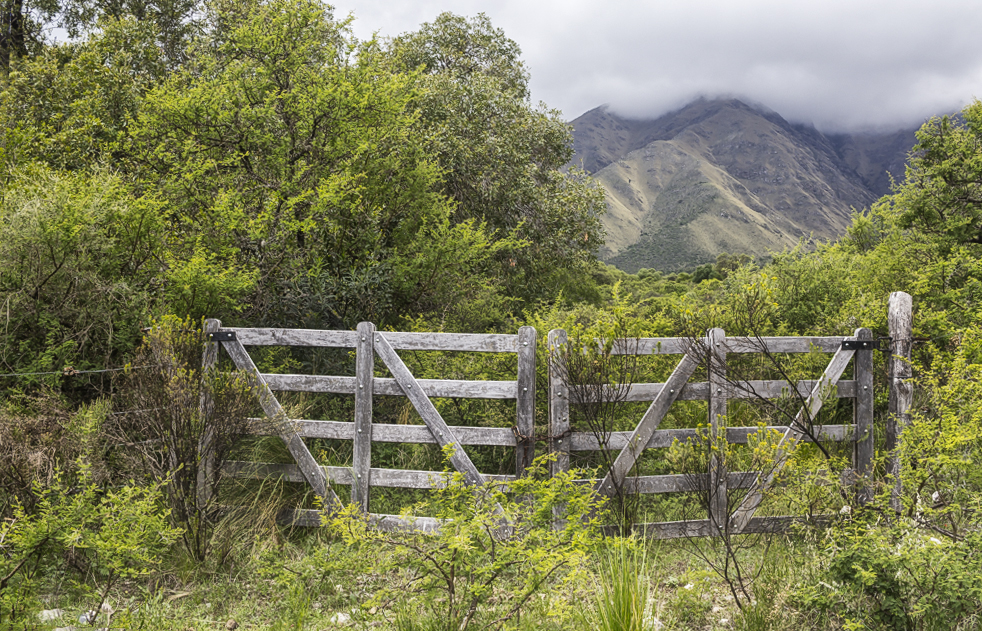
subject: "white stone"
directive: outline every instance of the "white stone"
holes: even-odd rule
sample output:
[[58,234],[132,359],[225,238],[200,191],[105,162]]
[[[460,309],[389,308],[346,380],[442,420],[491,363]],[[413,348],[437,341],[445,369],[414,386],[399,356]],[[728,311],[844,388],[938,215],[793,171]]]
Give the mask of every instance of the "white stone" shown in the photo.
[[51,610],[44,610],[38,613],[37,618],[43,622],[47,622],[55,620],[62,617],[64,614],[64,610],[60,609],[53,609]]
[[348,613],[339,612],[330,617],[330,623],[336,625],[345,625],[351,621],[351,617]]

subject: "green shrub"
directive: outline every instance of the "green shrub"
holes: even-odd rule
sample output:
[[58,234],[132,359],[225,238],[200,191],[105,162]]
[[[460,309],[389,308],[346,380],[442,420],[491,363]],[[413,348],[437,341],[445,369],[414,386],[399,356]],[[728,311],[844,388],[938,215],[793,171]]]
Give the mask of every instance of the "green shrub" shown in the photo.
[[[436,533],[417,530],[386,532],[372,528],[369,521],[353,506],[326,520],[350,544],[369,543],[389,550],[384,570],[397,576],[375,597],[394,602],[403,610],[401,628],[461,630],[474,626],[498,628],[519,616],[535,595],[548,588],[551,583],[580,576],[587,552],[599,541],[598,524],[603,515],[592,488],[574,483],[575,472],[547,476],[547,455],[535,460],[527,476],[505,484],[492,483],[478,489],[466,484],[461,473],[444,473],[446,484],[434,492],[431,500],[407,508],[401,517],[408,520],[414,514],[433,512],[441,522]],[[422,596],[422,611],[409,611],[412,595]]]

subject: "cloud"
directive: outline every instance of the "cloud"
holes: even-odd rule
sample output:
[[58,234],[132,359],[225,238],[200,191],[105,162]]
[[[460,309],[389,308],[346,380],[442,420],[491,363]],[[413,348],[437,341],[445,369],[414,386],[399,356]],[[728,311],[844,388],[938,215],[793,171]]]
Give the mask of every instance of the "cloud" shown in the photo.
[[956,110],[982,94],[982,46],[978,46],[978,33],[982,32],[982,13],[971,0],[892,0],[800,0],[692,0],[688,2],[608,0],[605,4],[580,0],[418,0],[410,4],[376,0],[346,0],[335,5],[338,17],[354,12],[356,34],[363,38],[375,31],[386,37],[408,31],[448,10],[465,16],[483,12],[521,46],[531,77],[533,98],[561,110],[569,120],[605,102],[621,114],[637,117],[658,116],[699,96],[734,95],[763,103],[792,121],[810,122],[827,131],[898,127],[919,124],[927,117]]

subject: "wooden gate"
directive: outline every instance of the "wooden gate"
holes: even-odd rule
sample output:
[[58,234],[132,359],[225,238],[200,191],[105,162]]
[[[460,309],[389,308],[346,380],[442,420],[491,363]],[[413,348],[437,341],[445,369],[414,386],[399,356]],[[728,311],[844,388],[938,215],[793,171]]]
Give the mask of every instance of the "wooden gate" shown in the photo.
[[[296,464],[236,462],[226,464],[226,472],[235,476],[263,478],[277,474],[293,481],[306,482],[330,509],[340,503],[330,484],[351,486],[351,498],[369,515],[371,487],[432,488],[442,483],[442,472],[372,468],[371,451],[373,442],[421,443],[453,448],[450,462],[469,484],[480,485],[491,480],[508,481],[522,474],[532,460],[534,441],[535,362],[536,333],[533,327],[522,327],[516,335],[381,332],[365,321],[354,331],[240,328],[222,328],[219,320],[206,321],[207,338],[214,342],[205,351],[204,366],[215,366],[219,344],[224,348],[238,369],[248,374],[257,391],[264,413],[273,421]],[[399,355],[398,350],[509,353],[517,355],[515,381],[476,381],[416,379]],[[261,374],[245,347],[269,345],[346,348],[356,350],[356,375],[350,376]],[[502,399],[516,399],[515,426],[510,428],[448,426],[433,404],[430,397]],[[275,393],[283,391],[354,395],[354,419],[347,421],[288,419]],[[507,446],[516,448],[516,476],[487,475],[479,472],[466,452],[467,445]],[[373,396],[406,396],[424,422],[423,426],[383,424],[373,422]],[[311,437],[353,441],[352,467],[319,466],[303,440]],[[371,514],[377,528],[398,528],[410,525],[396,515]],[[297,510],[293,520],[303,525],[320,525],[320,510]],[[427,530],[437,526],[436,520],[421,517],[410,520],[413,528]],[[375,377],[375,356],[380,359],[393,377]]]
[[[602,494],[626,493],[637,494],[709,491],[708,514],[706,519],[636,525],[645,535],[657,538],[714,535],[726,529],[732,533],[757,532],[785,528],[794,517],[754,517],[764,494],[786,462],[788,446],[803,440],[805,422],[815,417],[825,401],[831,398],[849,398],[854,400],[854,423],[847,425],[827,425],[820,428],[822,440],[854,442],[852,473],[862,477],[869,473],[873,451],[873,391],[872,352],[876,344],[869,329],[861,328],[851,337],[726,337],[723,329],[711,329],[703,339],[651,338],[614,341],[611,354],[679,356],[678,363],[665,383],[630,384],[622,400],[651,403],[633,431],[613,432],[601,438],[592,432],[572,432],[570,426],[571,384],[566,383],[556,361],[567,351],[567,333],[562,330],[551,331],[547,337],[550,351],[549,418],[550,449],[557,455],[554,470],[569,470],[571,451],[620,450],[603,479],[591,481]],[[670,447],[675,439],[682,441],[696,438],[696,429],[658,429],[673,403],[680,400],[708,401],[709,436],[716,436],[724,428],[728,400],[743,398],[777,398],[794,386],[804,401],[803,409],[790,425],[770,428],[782,432],[773,468],[767,473],[726,471],[720,458],[711,455],[707,473],[695,476],[685,474],[628,477],[645,449]],[[790,384],[783,380],[735,381],[726,378],[727,353],[806,353],[816,351],[833,354],[820,379]],[[725,427],[728,443],[748,443],[748,435],[758,428]],[[730,515],[727,502],[729,489],[748,489],[740,505]],[[699,366],[704,366],[709,381],[690,382]],[[840,379],[851,361],[855,378],[847,380]]]

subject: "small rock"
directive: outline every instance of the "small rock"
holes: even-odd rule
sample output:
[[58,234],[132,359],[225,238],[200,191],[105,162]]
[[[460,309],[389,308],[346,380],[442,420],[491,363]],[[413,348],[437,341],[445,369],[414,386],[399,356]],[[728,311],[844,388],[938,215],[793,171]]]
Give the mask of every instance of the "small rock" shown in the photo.
[[232,619],[230,619],[226,622],[225,626],[226,630],[231,631],[233,631],[239,627],[239,625],[236,620]]
[[322,608],[322,604],[318,601],[312,602],[312,606],[314,610],[319,610]]
[[90,625],[94,623],[98,614],[95,610],[91,610],[84,613],[79,616],[78,620],[80,624],[88,624]]
[[376,614],[378,610],[377,607],[371,607],[368,612],[370,616],[371,615],[375,615]]
[[724,618],[720,620],[720,624],[725,626],[729,624],[729,620],[725,618]]
[[330,617],[330,623],[336,625],[345,625],[351,621],[351,617],[348,613],[339,612]]
[[53,609],[51,610],[44,610],[38,613],[37,618],[42,622],[47,622],[55,620],[62,617],[64,614],[64,610],[60,609]]

